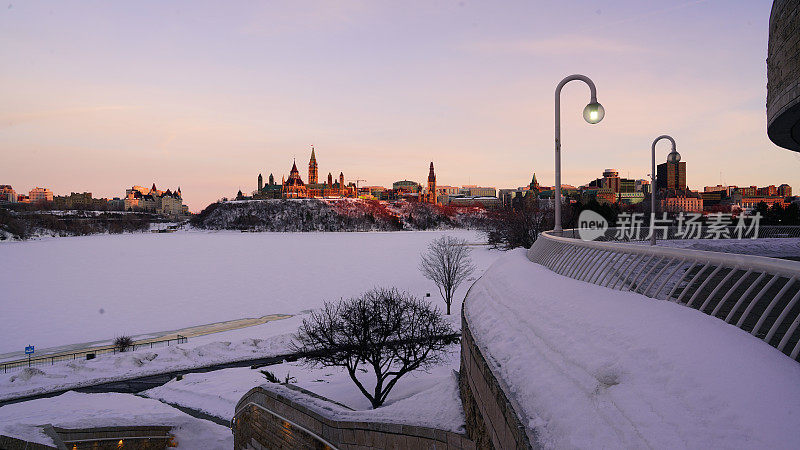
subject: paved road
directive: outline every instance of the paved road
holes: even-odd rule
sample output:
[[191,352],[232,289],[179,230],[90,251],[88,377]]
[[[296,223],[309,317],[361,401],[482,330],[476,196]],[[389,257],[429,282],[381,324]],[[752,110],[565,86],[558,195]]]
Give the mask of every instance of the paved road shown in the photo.
[[[282,314],[273,314],[255,318],[245,318],[200,325],[174,330],[143,334],[133,337],[137,346],[155,341],[170,339],[176,339],[180,335],[188,338],[222,332],[264,324],[270,321],[285,319],[293,316]],[[103,340],[48,348],[37,352],[34,356],[39,357],[45,356],[50,357],[72,354],[78,352],[90,351],[97,348],[112,345],[111,341]],[[0,355],[0,362],[9,363],[20,361],[28,361],[23,352],[13,352]]]

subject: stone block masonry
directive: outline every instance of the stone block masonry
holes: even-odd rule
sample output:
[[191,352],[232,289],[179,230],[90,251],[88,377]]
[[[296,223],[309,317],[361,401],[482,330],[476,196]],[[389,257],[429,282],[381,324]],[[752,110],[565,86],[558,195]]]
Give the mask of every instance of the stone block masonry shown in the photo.
[[233,427],[235,449],[293,449],[297,448],[324,449],[476,449],[475,444],[463,434],[425,427],[393,423],[349,421],[337,420],[333,411],[343,406],[290,385],[267,384],[250,390],[237,404]]

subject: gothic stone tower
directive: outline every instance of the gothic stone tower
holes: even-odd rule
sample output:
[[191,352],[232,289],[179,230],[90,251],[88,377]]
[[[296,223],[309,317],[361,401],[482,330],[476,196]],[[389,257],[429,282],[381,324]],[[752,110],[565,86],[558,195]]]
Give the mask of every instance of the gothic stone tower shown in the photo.
[[314,148],[312,145],[312,151],[308,171],[309,176],[308,177],[308,184],[318,184],[318,167],[317,162],[315,156]]
[[333,185],[333,181],[332,174],[329,172],[327,179],[327,182],[328,186],[332,187]]
[[259,192],[263,190],[263,178],[261,174],[259,174],[258,177],[258,190]]
[[339,182],[340,194],[343,196],[345,192],[344,179],[344,177],[343,172],[340,172],[339,178]]
[[426,202],[435,204],[437,203],[436,192],[436,179],[434,171],[434,166],[432,161],[430,165],[428,180],[427,192],[425,200]]

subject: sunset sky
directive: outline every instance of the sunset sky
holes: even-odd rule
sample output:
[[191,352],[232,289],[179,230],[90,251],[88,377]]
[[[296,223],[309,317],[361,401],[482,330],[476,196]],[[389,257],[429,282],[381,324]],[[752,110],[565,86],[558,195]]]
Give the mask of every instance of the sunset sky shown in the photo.
[[[580,114],[589,97],[586,86],[574,81],[565,88],[562,101],[563,183],[578,185],[600,176],[604,168],[618,168],[622,177],[643,178],[649,173],[651,141],[662,133],[674,136],[687,167],[687,182],[693,190],[714,184],[760,185],[788,183],[800,191],[800,155],[777,147],[766,138],[766,51],[771,0],[665,1],[410,1],[162,2],[47,2],[10,0],[0,10],[0,184],[10,184],[21,194],[36,186],[50,187],[56,195],[87,191],[101,197],[123,196],[126,187],[156,183],[160,189],[181,187],[185,203],[195,212],[218,198],[255,190],[257,174],[286,176],[296,156],[304,182],[311,143],[316,149],[320,178],[343,171],[347,179],[367,179],[362,185],[386,185],[398,179],[426,180],[429,162],[435,162],[438,184],[475,184],[507,188],[527,185],[534,170],[541,184],[553,184],[553,89],[564,76],[579,72],[594,79],[607,117],[598,125],[586,125]],[[662,142],[657,162],[665,160],[668,145]]]

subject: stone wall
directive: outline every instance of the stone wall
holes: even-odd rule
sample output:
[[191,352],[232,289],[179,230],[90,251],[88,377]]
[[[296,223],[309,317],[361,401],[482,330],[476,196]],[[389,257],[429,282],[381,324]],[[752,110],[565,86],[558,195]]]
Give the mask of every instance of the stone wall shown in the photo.
[[796,151],[800,151],[800,2],[793,0],[774,0],[770,17],[767,65],[767,120],[769,137],[776,145]]
[[[331,448],[348,449],[475,449],[474,443],[465,436],[457,433],[424,427],[380,422],[353,422],[337,420],[325,411],[310,406],[321,401],[334,403],[287,385],[268,385],[249,390],[237,404],[233,427],[234,439],[234,448],[238,450],[247,448],[264,449],[300,448],[325,449]],[[301,392],[286,395],[286,388]]]
[[467,434],[475,443],[478,448],[493,449],[529,449],[536,445],[535,436],[529,436],[526,428],[520,418],[519,407],[507,396],[503,387],[495,376],[472,336],[462,309],[461,366],[460,370],[459,385],[465,412]]

